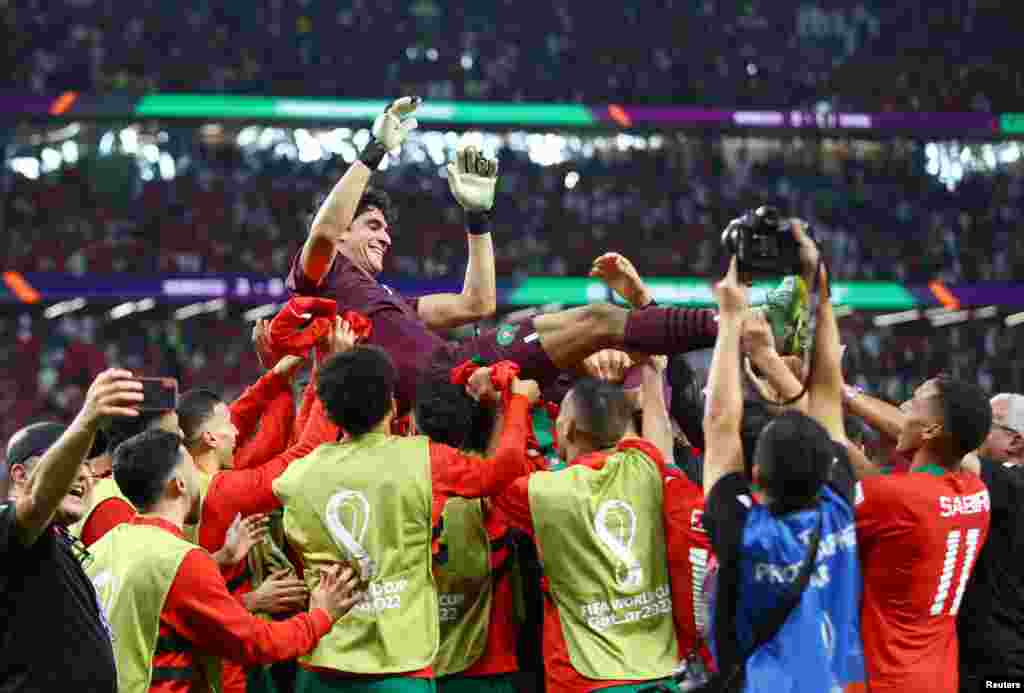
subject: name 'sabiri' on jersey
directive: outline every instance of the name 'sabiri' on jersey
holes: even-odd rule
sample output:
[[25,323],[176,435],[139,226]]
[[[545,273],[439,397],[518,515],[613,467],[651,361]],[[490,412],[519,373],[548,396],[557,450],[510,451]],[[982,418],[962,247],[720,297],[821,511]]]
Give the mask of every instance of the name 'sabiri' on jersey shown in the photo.
[[974,494],[965,496],[939,496],[940,516],[946,518],[962,515],[972,515],[990,511],[990,498],[987,490],[983,490]]

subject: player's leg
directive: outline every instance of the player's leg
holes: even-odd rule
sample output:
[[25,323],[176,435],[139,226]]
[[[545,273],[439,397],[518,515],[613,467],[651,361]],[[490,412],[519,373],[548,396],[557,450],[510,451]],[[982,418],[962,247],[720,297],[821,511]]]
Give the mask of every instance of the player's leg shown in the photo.
[[642,309],[629,310],[606,303],[595,303],[584,307],[538,316],[532,320],[538,341],[552,362],[561,369],[573,368],[581,361],[597,351],[607,348],[662,354],[676,354],[713,346],[718,332],[716,316],[712,310],[655,306]]
[[628,310],[603,302],[582,307],[539,316],[520,323],[505,323],[459,345],[446,368],[471,359],[487,364],[503,360],[513,361],[521,367],[521,377],[537,380],[542,387],[552,384],[562,372],[575,370],[583,360],[601,349],[610,348],[651,353],[674,354],[713,346],[718,331],[713,310],[651,307],[639,310]]

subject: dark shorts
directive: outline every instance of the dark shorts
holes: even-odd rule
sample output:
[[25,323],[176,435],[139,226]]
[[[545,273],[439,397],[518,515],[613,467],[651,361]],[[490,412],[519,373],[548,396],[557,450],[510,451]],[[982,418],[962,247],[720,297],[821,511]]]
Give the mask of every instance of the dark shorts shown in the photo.
[[473,677],[455,675],[441,678],[437,680],[437,693],[517,693],[514,677],[510,675],[500,675]]
[[520,323],[505,323],[462,342],[454,342],[447,345],[434,358],[435,364],[440,360],[446,361],[445,366],[451,368],[465,361],[477,359],[481,363],[485,365],[504,360],[512,361],[520,365],[520,378],[536,380],[542,389],[557,382],[561,372],[544,350],[540,343],[539,337],[531,319]]
[[345,678],[327,677],[300,667],[296,679],[296,693],[436,693],[436,686],[434,680],[430,679],[398,676],[377,678],[373,677]]

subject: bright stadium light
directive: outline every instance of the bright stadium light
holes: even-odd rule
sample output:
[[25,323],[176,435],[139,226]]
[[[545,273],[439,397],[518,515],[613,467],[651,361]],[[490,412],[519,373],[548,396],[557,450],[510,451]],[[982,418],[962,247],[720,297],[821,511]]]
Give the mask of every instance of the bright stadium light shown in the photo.
[[62,143],[61,147],[61,151],[64,161],[70,164],[76,164],[79,158],[79,148],[77,143],[71,139]]
[[80,310],[86,306],[86,300],[83,298],[76,298],[56,303],[48,307],[44,311],[44,317],[47,319],[54,319],[73,312]]
[[941,313],[929,315],[929,321],[933,327],[942,327],[967,321],[970,316],[970,311],[966,310],[957,310],[955,311],[945,311]]
[[1024,312],[1019,312],[1006,317],[1004,322],[1005,322],[1006,327],[1014,327],[1023,323],[1024,323]]
[[113,307],[108,314],[111,320],[118,320],[127,317],[135,312],[135,302],[126,302]]
[[885,327],[900,324],[917,320],[921,318],[921,312],[915,308],[914,310],[904,311],[890,314],[878,315],[873,318],[873,322],[876,327]]
[[29,179],[34,180],[38,179],[40,175],[40,161],[34,157],[15,157],[10,160],[9,167],[14,171]]
[[42,150],[41,155],[41,172],[44,174],[56,171],[60,168],[62,160],[61,154],[55,149],[48,147]]
[[254,322],[271,316],[277,313],[279,306],[275,303],[270,303],[255,307],[244,312],[243,317],[244,320],[250,322]]
[[175,320],[182,321],[195,317],[204,313],[203,303],[192,303],[175,310],[174,315]]

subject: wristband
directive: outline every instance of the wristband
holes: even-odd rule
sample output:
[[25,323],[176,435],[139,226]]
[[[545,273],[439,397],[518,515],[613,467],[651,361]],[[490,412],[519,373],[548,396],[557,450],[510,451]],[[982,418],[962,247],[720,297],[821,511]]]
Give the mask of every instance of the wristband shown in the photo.
[[374,139],[369,142],[364,148],[360,155],[359,160],[367,166],[372,171],[376,171],[387,153],[387,149],[381,143]]
[[468,234],[476,236],[483,235],[491,232],[490,216],[488,212],[478,211],[465,211],[465,223]]

